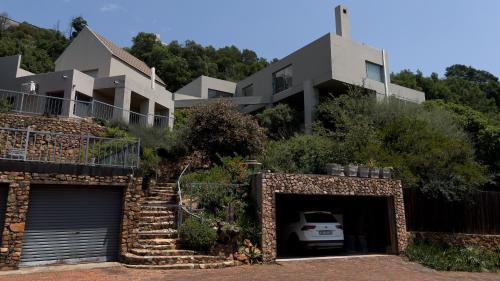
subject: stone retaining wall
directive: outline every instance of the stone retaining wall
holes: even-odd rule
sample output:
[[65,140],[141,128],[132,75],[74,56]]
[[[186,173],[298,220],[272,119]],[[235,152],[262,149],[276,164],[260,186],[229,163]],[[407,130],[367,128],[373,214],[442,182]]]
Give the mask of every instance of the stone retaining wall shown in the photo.
[[446,245],[463,247],[470,246],[474,246],[486,250],[492,250],[490,251],[500,250],[500,235],[469,234],[459,233],[450,233],[428,232],[410,232],[409,237],[409,242],[419,242],[426,241],[430,242],[446,244]]
[[98,176],[82,175],[60,174],[42,174],[26,172],[18,172],[0,171],[0,184],[8,184],[9,187],[5,217],[5,221],[2,234],[2,243],[0,249],[0,269],[12,269],[18,267],[20,260],[27,212],[28,208],[30,188],[31,185],[70,185],[72,186],[79,185],[83,188],[87,186],[107,188],[112,187],[124,187],[123,208],[123,215],[121,229],[120,256],[123,256],[133,244],[137,238],[137,220],[140,210],[140,204],[144,197],[141,186],[142,178],[135,178],[128,176]]
[[396,247],[397,252],[401,252],[405,250],[407,245],[407,237],[403,197],[401,182],[399,181],[383,179],[370,179],[366,178],[311,175],[283,174],[266,173],[257,175],[253,182],[253,192],[256,197],[262,226],[262,242],[263,258],[264,262],[273,262],[276,258],[277,253],[276,236],[276,193],[314,195],[335,195],[358,196],[380,196],[392,198],[393,205],[392,210],[395,221]]
[[30,126],[33,131],[39,131],[54,132],[77,135],[84,135],[101,136],[104,134],[105,128],[88,119],[76,118],[52,117],[48,117],[33,115],[25,115],[9,113],[0,113],[0,127],[7,128],[26,129]]

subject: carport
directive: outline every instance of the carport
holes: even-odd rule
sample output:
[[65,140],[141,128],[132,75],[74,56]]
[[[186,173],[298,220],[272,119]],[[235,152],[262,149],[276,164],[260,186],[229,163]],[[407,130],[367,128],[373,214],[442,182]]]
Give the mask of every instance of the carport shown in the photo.
[[[406,228],[401,183],[395,180],[321,175],[311,175],[266,173],[257,175],[253,183],[253,191],[257,201],[262,228],[262,246],[264,262],[273,262],[276,258],[290,255],[286,248],[290,245],[284,243],[283,228],[287,221],[287,216],[297,211],[331,211],[343,227],[344,235],[344,248],[326,254],[344,255],[349,254],[398,254],[406,248]],[[307,255],[315,254],[312,252]]]
[[[300,194],[285,194],[281,193],[276,195],[276,222],[277,258],[299,256],[306,256],[368,254],[386,254],[397,253],[394,221],[391,217],[391,212],[389,212],[389,206],[391,197],[373,196],[304,195]],[[287,226],[291,215],[302,211],[324,211],[331,212],[342,227],[344,236],[344,246],[338,249],[316,250],[312,250],[301,253],[294,251],[290,251],[295,249],[287,249],[291,246],[298,248],[299,245],[290,245],[287,241],[291,238],[286,235],[285,229]]]

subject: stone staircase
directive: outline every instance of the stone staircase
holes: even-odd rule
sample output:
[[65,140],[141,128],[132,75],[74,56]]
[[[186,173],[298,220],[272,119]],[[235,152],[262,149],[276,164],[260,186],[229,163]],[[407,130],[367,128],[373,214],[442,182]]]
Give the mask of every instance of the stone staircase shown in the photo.
[[167,184],[160,184],[150,187],[149,191],[142,205],[138,224],[139,228],[138,230],[139,238],[123,259],[124,265],[131,268],[154,269],[193,269],[220,268],[234,265],[232,261],[228,261],[221,257],[202,255],[190,250],[183,250],[178,240],[176,210],[171,207],[177,204],[178,198],[174,190],[175,184],[169,183]]

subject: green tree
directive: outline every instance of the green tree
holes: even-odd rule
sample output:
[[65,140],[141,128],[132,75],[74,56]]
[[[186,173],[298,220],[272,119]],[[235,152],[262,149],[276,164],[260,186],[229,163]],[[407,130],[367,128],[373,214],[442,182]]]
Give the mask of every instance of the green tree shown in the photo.
[[72,30],[70,38],[71,39],[75,38],[79,33],[81,31],[86,27],[88,23],[87,22],[82,16],[78,16],[73,18],[70,25]]
[[260,125],[266,129],[268,136],[272,139],[276,140],[281,139],[285,139],[291,137],[294,133],[298,131],[299,125],[299,119],[298,112],[290,107],[289,105],[281,103],[271,108],[265,109],[263,112],[256,115]]

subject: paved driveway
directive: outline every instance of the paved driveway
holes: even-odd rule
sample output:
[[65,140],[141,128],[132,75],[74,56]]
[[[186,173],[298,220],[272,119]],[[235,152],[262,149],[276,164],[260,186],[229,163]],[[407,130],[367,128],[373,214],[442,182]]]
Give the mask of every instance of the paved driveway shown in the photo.
[[120,266],[90,269],[81,269],[65,271],[0,276],[0,280],[14,280],[18,281],[31,280],[149,280],[174,280],[178,281],[199,280],[213,281],[226,280],[283,280],[287,281],[306,280],[318,281],[323,280],[416,280],[420,281],[429,280],[500,280],[500,274],[488,273],[436,272],[414,263],[410,263],[399,257],[393,256],[386,256],[382,257],[372,257],[326,260],[283,262],[278,264],[269,265],[245,266],[214,270],[171,271],[139,270],[128,269]]

